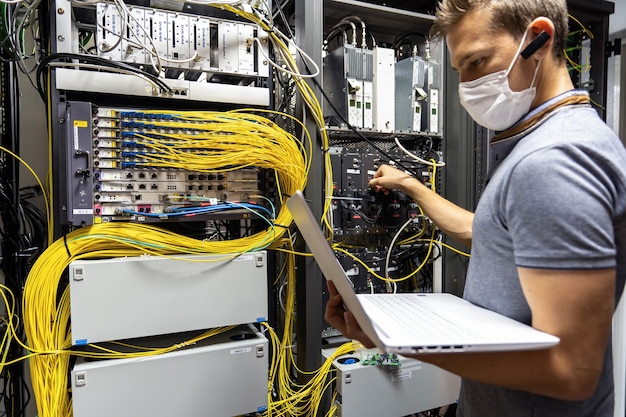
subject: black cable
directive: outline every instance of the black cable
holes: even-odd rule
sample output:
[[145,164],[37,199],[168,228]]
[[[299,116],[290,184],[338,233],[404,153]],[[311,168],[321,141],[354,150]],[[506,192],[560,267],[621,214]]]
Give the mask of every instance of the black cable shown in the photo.
[[[65,247],[69,259],[73,258],[72,257],[72,255],[69,249],[69,247],[67,241],[67,233],[64,233],[63,236],[64,247]],[[71,230],[71,224],[69,224],[69,230]]]
[[341,39],[341,41],[337,40],[336,42],[338,46],[342,46],[345,45],[347,37],[347,33],[343,27],[338,27],[334,29],[325,37],[323,48],[324,46],[325,50],[329,44],[330,44],[332,40],[337,39]]
[[47,219],[45,213],[35,205],[23,199],[21,201],[21,207],[23,211],[25,224],[25,229],[24,233],[29,247],[24,251],[24,255],[28,257],[26,259],[28,270],[34,262],[47,246]]
[[[4,252],[0,265],[5,281],[5,285],[15,297],[14,315],[19,318],[22,314],[22,290],[25,284],[28,268],[27,260],[24,254],[30,245],[30,240],[24,233],[27,216],[18,200],[17,204],[13,201],[16,194],[13,190],[12,181],[2,174],[0,180],[0,236],[2,240]],[[19,362],[3,368],[4,386],[4,406],[8,414],[14,416],[24,416],[26,407],[30,398],[30,392],[25,388],[24,369],[23,363]],[[17,359],[23,356],[23,349],[17,344],[11,344],[6,361]],[[23,325],[18,325],[15,330],[18,338],[23,339],[24,332]]]
[[[374,142],[363,135],[352,125],[347,121],[334,105],[325,91],[319,83],[316,77],[310,77],[327,102],[342,121],[351,130],[363,141],[367,143],[375,149],[390,161],[393,161],[396,165],[415,176],[419,174],[413,170],[408,168],[393,158]],[[288,31],[289,38],[293,39],[294,37],[286,18],[281,7],[278,11]],[[307,60],[303,58],[301,52],[298,51],[304,64],[306,70],[309,75],[312,75],[312,71],[308,65]]]
[[[365,213],[358,209],[354,204],[350,205],[346,202],[342,200],[341,199],[340,203],[343,208],[358,215],[365,223],[372,225],[376,223],[376,218],[372,218],[368,217]],[[379,206],[379,214],[381,210]]]
[[[28,273],[34,261],[44,249],[47,242],[47,220],[45,214],[37,207],[24,199],[35,197],[41,194],[39,187],[28,187],[15,193],[12,187],[12,181],[6,174],[6,166],[1,166],[0,185],[0,238],[5,250],[0,265],[4,276],[5,284],[15,298],[14,312],[16,319],[22,316],[22,291]],[[0,397],[8,414],[14,416],[25,416],[27,407],[32,397],[25,378],[23,363],[19,363],[5,367],[2,374],[4,388]],[[14,360],[24,355],[23,349],[18,344],[12,344],[6,360]],[[17,338],[24,339],[23,325],[18,325],[14,322]],[[18,200],[17,204],[12,200],[18,194]]]
[[19,58],[17,58],[20,52],[16,47],[15,42],[17,31],[15,27],[9,27],[10,23],[13,21],[12,16],[17,8],[17,4],[4,4],[3,7],[6,11],[7,18],[5,22],[4,16],[0,16],[3,22],[6,26],[4,28],[6,35],[0,42],[0,48],[2,52],[0,55],[0,59],[4,62],[13,62]]
[[428,40],[427,36],[422,33],[418,32],[410,32],[399,36],[395,39],[391,49],[395,49],[399,46],[406,40],[412,36],[416,35]]
[[[358,136],[361,140],[365,142],[371,146],[390,161],[393,161],[396,165],[415,176],[418,176],[418,173],[412,169],[408,168],[396,159],[391,156],[384,150],[373,141],[368,138],[358,131],[357,128],[350,124],[343,116],[332,102],[324,90],[319,83],[316,78],[311,78],[327,102],[338,116],[343,123]],[[307,64],[305,63],[306,68],[308,73],[311,74],[311,72]]]
[[73,60],[96,64],[101,66],[129,71],[143,76],[149,79],[167,93],[172,93],[173,91],[162,79],[155,75],[128,64],[121,62],[108,60],[100,57],[87,55],[68,53],[59,53],[49,55],[42,59],[37,69],[37,89],[43,101],[46,102],[46,91],[43,85],[43,74],[48,65],[52,62],[57,61],[71,62]]

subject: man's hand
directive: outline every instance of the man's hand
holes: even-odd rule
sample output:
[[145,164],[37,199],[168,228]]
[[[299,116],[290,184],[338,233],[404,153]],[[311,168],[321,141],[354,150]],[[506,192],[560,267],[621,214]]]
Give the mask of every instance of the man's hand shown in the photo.
[[358,340],[365,348],[370,348],[376,346],[372,342],[362,330],[356,321],[352,313],[346,310],[344,307],[342,299],[331,281],[327,281],[327,285],[330,297],[326,305],[325,316],[324,315],[325,320],[337,330],[341,332],[344,337]]
[[397,188],[406,191],[401,184],[406,181],[415,180],[410,175],[400,170],[389,165],[382,165],[376,172],[373,179],[369,183],[370,186],[376,193],[381,191],[387,194],[392,190]]
[[426,215],[449,237],[471,248],[472,229],[474,214],[443,198],[417,179],[402,171],[389,165],[381,165],[376,172],[373,179],[369,180],[369,185],[373,191],[388,194],[392,189],[397,189],[409,195],[421,208]]

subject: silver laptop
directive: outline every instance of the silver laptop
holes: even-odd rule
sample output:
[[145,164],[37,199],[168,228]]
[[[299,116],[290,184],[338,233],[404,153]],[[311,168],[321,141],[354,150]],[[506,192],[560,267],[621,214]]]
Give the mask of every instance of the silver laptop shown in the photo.
[[340,294],[347,309],[352,312],[363,331],[381,351],[397,353],[429,353],[544,349],[559,343],[559,338],[537,330],[529,326],[489,310],[480,307],[452,294],[442,293],[362,294],[356,294],[350,281],[325,237],[318,221],[313,214],[301,191],[297,191],[286,203],[304,239],[326,279],[332,281]]

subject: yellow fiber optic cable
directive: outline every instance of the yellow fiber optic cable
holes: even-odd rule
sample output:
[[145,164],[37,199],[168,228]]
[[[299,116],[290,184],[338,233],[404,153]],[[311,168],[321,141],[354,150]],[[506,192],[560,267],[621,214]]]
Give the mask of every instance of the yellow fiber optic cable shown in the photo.
[[[285,257],[286,284],[285,321],[283,335],[280,337],[265,323],[272,348],[273,354],[270,366],[268,389],[268,410],[262,414],[266,417],[287,416],[317,416],[319,406],[323,395],[333,381],[332,374],[332,363],[337,357],[355,350],[355,346],[351,343],[344,344],[329,358],[322,365],[319,369],[308,372],[298,369],[295,363],[292,350],[295,309],[295,254],[286,252]],[[306,374],[311,376],[308,382],[302,385],[294,382],[292,377],[294,369],[301,374]]]
[[[273,170],[276,180],[280,210],[275,219],[276,225],[252,236],[231,241],[199,241],[146,225],[131,223],[107,223],[79,229],[52,243],[33,266],[24,290],[24,324],[31,351],[36,355],[31,360],[31,374],[40,417],[71,417],[72,407],[67,390],[71,338],[69,310],[69,291],[67,287],[59,294],[59,279],[72,260],[106,257],[136,256],[146,254],[175,257],[181,254],[221,254],[225,256],[291,242],[283,237],[292,220],[290,213],[284,208],[283,199],[299,189],[304,189],[311,162],[306,155],[304,144],[277,128],[276,124],[258,120],[256,115],[241,113],[239,118],[231,111],[218,121],[206,112],[187,115],[195,133],[163,136],[150,145],[154,153],[141,156],[145,162],[157,166],[167,166],[208,172],[226,169],[225,165],[243,167],[261,167]],[[287,285],[285,329],[280,340],[269,326],[267,331],[274,351],[270,368],[267,416],[316,416],[321,397],[332,381],[332,359],[355,349],[352,344],[345,344],[317,370],[310,372],[313,376],[309,382],[301,386],[293,383],[292,373],[295,367],[292,348],[293,340],[293,317],[295,313],[295,253],[290,245],[285,253]],[[311,88],[302,77],[294,77],[294,81],[320,132],[325,168],[325,195],[330,196],[332,192],[332,172],[328,150],[329,143],[320,104]],[[289,71],[299,73],[284,36],[254,13],[241,10],[229,5],[220,6],[256,23],[266,31],[277,52]],[[331,201],[325,198],[323,218],[328,230],[332,231],[326,217]],[[226,128],[230,129],[230,138],[218,131]],[[93,357],[116,353],[103,351]],[[185,154],[184,149],[194,149],[194,154]],[[176,128],[165,122],[159,127]],[[307,131],[309,150],[313,145]],[[199,127],[214,124],[209,130]],[[166,145],[175,141],[177,146]]]
[[[68,287],[59,294],[59,281],[64,271],[73,260],[94,258],[150,255],[174,257],[184,254],[222,254],[226,257],[267,247],[281,238],[293,220],[289,212],[283,204],[274,222],[280,227],[271,226],[255,235],[227,241],[200,241],[144,224],[130,223],[104,223],[78,229],[51,244],[33,265],[26,282],[23,300],[24,324],[30,351],[35,354],[30,363],[34,391],[40,417],[71,416],[71,403],[66,389],[71,345],[69,295]],[[299,141],[272,122],[257,115],[238,112],[213,113],[195,112],[188,115],[199,121],[194,131],[202,130],[201,135],[178,135],[172,138],[181,143],[187,143],[195,149],[202,145],[207,153],[198,155],[182,154],[178,145],[162,163],[188,169],[191,164],[199,169],[224,169],[224,165],[254,166],[273,170],[279,190],[278,198],[282,201],[282,193],[288,196],[305,187],[309,162]],[[218,159],[212,158],[211,149],[224,153]],[[244,146],[256,148],[254,152],[244,152]],[[157,144],[170,139],[153,140]],[[101,352],[110,356],[113,352]],[[224,133],[227,127],[231,133]]]
[[[323,152],[325,172],[325,185],[324,196],[332,196],[332,166],[330,162],[330,155],[327,151],[329,147],[329,140],[324,120],[322,108],[317,97],[308,83],[306,82],[304,77],[293,77],[294,82],[299,92],[303,102],[312,115],[319,130],[321,139],[321,144]],[[280,55],[288,70],[292,73],[300,74],[297,64],[289,48],[285,42],[287,37],[269,23],[252,12],[242,10],[230,5],[214,4],[214,7],[222,8],[243,17],[252,22],[256,23],[261,28],[267,32],[269,38],[272,42],[275,52]],[[328,233],[332,233],[332,226],[328,223],[327,214],[331,205],[330,199],[325,198],[322,219]]]

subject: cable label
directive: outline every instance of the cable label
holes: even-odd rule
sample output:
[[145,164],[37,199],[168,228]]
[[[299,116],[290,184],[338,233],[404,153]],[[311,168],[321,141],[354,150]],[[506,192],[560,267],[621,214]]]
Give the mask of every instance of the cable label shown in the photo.
[[74,149],[80,149],[79,144],[79,128],[87,128],[88,126],[88,122],[83,120],[75,120],[73,124],[74,132]]
[[243,348],[231,349],[230,352],[231,355],[238,354],[247,353],[252,351],[252,348],[250,347],[247,347]]

